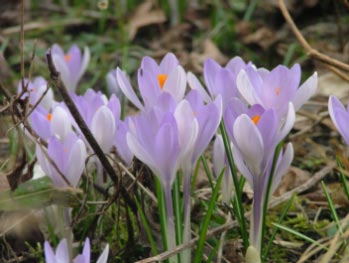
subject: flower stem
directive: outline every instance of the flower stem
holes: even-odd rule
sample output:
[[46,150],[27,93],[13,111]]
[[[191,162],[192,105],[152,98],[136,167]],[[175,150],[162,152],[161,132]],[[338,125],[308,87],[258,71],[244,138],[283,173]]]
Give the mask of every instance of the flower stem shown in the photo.
[[228,161],[233,179],[236,195],[235,193],[234,198],[236,198],[236,202],[233,203],[237,205],[234,208],[240,228],[242,237],[243,239],[244,248],[247,249],[249,245],[249,242],[247,236],[246,224],[244,214],[244,209],[242,203],[242,192],[239,186],[239,180],[237,176],[233,158],[231,149],[230,145],[230,141],[227,134],[225,126],[223,119],[220,124],[220,129],[222,136],[223,141],[227,156]]

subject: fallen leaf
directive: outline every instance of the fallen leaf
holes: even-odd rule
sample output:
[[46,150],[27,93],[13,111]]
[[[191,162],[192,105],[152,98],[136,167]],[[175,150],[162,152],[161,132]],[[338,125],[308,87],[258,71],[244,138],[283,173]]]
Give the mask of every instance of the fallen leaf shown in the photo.
[[140,28],[154,24],[160,24],[166,21],[166,17],[164,11],[160,9],[157,9],[153,10],[153,1],[145,1],[137,7],[135,11],[131,17],[128,23],[128,36],[129,40],[133,40]]

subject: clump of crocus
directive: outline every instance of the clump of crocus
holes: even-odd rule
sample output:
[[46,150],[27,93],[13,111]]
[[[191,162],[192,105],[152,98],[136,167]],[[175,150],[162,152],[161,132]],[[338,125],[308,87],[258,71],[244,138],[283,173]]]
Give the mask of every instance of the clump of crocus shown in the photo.
[[36,150],[36,155],[39,163],[45,173],[51,178],[54,185],[58,187],[67,187],[65,186],[77,187],[80,178],[85,166],[85,159],[87,158],[85,143],[72,132],[69,132],[62,141],[55,136],[51,136],[48,140],[47,154],[46,155],[41,146],[37,145]]
[[331,119],[335,126],[338,130],[342,136],[346,144],[349,145],[349,130],[348,126],[349,118],[349,105],[346,109],[344,106],[337,97],[336,97],[332,95],[332,96],[329,97],[328,108]]
[[[27,80],[29,79],[24,79],[23,83],[27,90],[21,97],[21,99],[25,99],[25,98],[29,97],[29,106],[31,107],[35,106],[41,99],[39,105],[43,107],[47,110],[49,110],[55,105],[53,93],[52,89],[48,87],[48,84],[46,80],[42,77],[36,77],[33,81]],[[18,88],[18,94],[21,94],[23,90],[22,83],[22,81],[19,81]]]
[[122,91],[127,98],[137,107],[142,111],[146,108],[150,108],[157,103],[159,97],[163,92],[170,93],[177,103],[183,98],[186,87],[186,75],[184,69],[180,66],[178,61],[174,54],[168,53],[158,65],[155,60],[149,57],[144,57],[142,60],[141,66],[138,70],[138,86],[143,103],[140,101],[132,87],[125,73],[118,68],[117,71],[117,80]]
[[90,52],[88,47],[84,47],[84,52],[83,54],[77,45],[72,45],[66,54],[58,44],[53,44],[51,51],[53,62],[57,70],[60,74],[63,82],[67,89],[74,92],[76,88],[79,81],[86,70],[90,59]]
[[[66,239],[62,239],[58,245],[55,252],[53,250],[49,243],[46,240],[44,246],[44,251],[46,263],[67,263],[71,262],[76,263],[90,263],[91,252],[90,249],[90,243],[89,238],[86,238],[82,254],[77,255],[73,260],[72,262],[71,260],[71,256],[69,253],[68,244]],[[106,263],[108,258],[109,250],[109,246],[108,243],[100,256],[96,262],[97,263]]]
[[[253,188],[254,194],[251,223],[250,226],[250,244],[256,251],[260,252],[261,248],[261,235],[263,215],[263,208],[267,195],[268,183],[271,175],[272,177],[271,186],[269,196],[275,191],[283,176],[290,165],[293,158],[293,149],[292,144],[288,144],[284,152],[281,151],[274,161],[274,155],[276,147],[292,128],[295,120],[295,114],[293,104],[289,103],[285,119],[282,123],[275,109],[271,109],[265,110],[261,105],[254,105],[248,109],[242,102],[232,101],[228,106],[224,114],[224,118],[228,133],[234,145],[232,151],[235,163],[237,167]],[[274,174],[270,173],[274,165]]]

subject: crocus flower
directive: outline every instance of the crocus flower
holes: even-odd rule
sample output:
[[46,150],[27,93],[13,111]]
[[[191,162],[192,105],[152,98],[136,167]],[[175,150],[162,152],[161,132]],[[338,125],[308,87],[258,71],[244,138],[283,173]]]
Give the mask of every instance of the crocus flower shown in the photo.
[[126,117],[124,121],[120,120],[118,121],[117,125],[117,129],[114,140],[114,146],[115,146],[118,153],[124,162],[129,166],[132,162],[134,156],[132,152],[130,150],[127,144],[126,136],[129,131],[129,129],[130,117]]
[[348,126],[349,120],[349,105],[347,106],[347,110],[338,98],[333,95],[329,97],[328,108],[331,119],[335,126],[343,137],[346,144],[349,145],[349,130]]
[[47,154],[50,159],[54,162],[59,171],[55,168],[47,158],[40,146],[37,145],[36,150],[36,155],[39,163],[45,173],[51,178],[54,185],[58,187],[64,187],[69,186],[76,187],[83,171],[85,166],[85,160],[87,156],[84,142],[80,139],[73,132],[69,132],[66,136],[62,142],[55,136],[51,136],[48,140],[48,145]]
[[[223,140],[221,135],[216,135],[213,148],[213,159],[212,157],[213,165],[213,169],[216,176],[217,177],[219,177],[224,168],[224,174],[223,183],[221,185],[222,198],[223,202],[229,204],[232,198],[233,194],[233,183],[232,176],[229,165],[227,157],[225,151]],[[231,143],[231,148],[233,148],[233,146]]]
[[57,105],[52,112],[48,111],[46,108],[39,106],[36,107],[29,117],[29,121],[33,129],[42,139],[46,140],[52,135],[56,136],[58,139],[63,140],[71,129],[71,117],[65,108],[61,105]]
[[[280,124],[280,119],[274,109],[269,109],[265,110],[259,104],[246,109],[246,112],[236,116],[243,108],[241,104],[239,105],[232,102],[227,109],[224,117],[228,133],[234,145],[232,151],[235,163],[239,170],[251,185],[254,191],[254,196],[250,234],[250,245],[260,252],[261,244],[261,234],[262,212],[263,206],[266,196],[268,182],[273,163],[274,152],[278,143],[285,137],[292,127],[295,120],[295,115],[292,103],[289,103],[285,121]],[[280,153],[276,160],[275,170],[272,181],[270,194],[273,193],[280,182],[282,177],[288,168],[293,158],[293,149],[292,144],[288,144],[285,151]]]
[[[55,253],[49,243],[45,240],[44,246],[44,250],[46,263],[67,263],[71,262],[68,247],[67,241],[66,239],[62,239],[57,247],[56,251]],[[73,263],[90,263],[90,243],[89,238],[86,238],[83,250],[83,253],[78,255],[74,258]],[[108,243],[102,253],[98,259],[96,263],[106,263],[108,258],[109,250],[109,246]]]
[[[45,92],[47,88],[48,90],[45,95],[40,102],[39,105],[43,107],[47,110],[50,110],[52,106],[53,107],[55,103],[54,101],[52,89],[48,87],[48,83],[47,82],[44,78],[40,77],[36,77],[32,82],[27,79],[24,79],[24,84],[27,88],[27,92],[22,95],[21,99],[24,99],[29,96],[29,105],[32,106],[36,105],[36,104],[43,95]],[[22,81],[19,81],[18,88],[18,94],[19,94],[23,91],[22,85]]]
[[301,75],[301,70],[299,64],[296,64],[290,69],[282,65],[277,66],[271,71],[264,69],[257,69],[253,66],[249,66],[239,72],[237,79],[237,87],[243,98],[251,105],[258,104],[262,105],[266,109],[273,108],[277,110],[278,115],[282,118],[287,111],[288,103],[292,102],[296,111],[315,93],[317,86],[317,74],[316,72],[310,77],[299,87]]
[[198,91],[206,103],[214,100],[218,95],[221,95],[224,109],[231,98],[240,96],[236,84],[236,80],[237,76],[241,69],[246,68],[250,63],[246,64],[240,57],[235,57],[229,61],[225,67],[220,66],[217,62],[212,59],[207,59],[204,64],[204,69],[203,74],[205,82],[207,88],[207,92],[198,79],[193,73],[189,72],[187,75],[189,86],[193,89]]
[[167,243],[169,249],[173,249],[176,243],[175,236],[173,209],[171,190],[177,172],[180,149],[178,127],[175,117],[172,112],[164,112],[155,107],[136,116],[131,119],[130,130],[127,134],[127,143],[132,153],[152,170],[155,175],[157,175],[162,186],[165,197],[167,220],[166,229],[167,227]]
[[118,83],[117,78],[116,69],[114,69],[109,71],[106,77],[107,85],[108,90],[109,94],[115,94],[120,100],[123,94]]
[[[109,152],[114,142],[114,138],[116,134],[117,126],[119,119],[120,119],[121,109],[120,103],[117,97],[113,93],[109,100],[108,100],[106,96],[100,92],[96,92],[89,88],[83,96],[78,96],[72,93],[71,95],[78,109],[84,120],[104,152]],[[73,121],[75,127],[78,131],[79,128],[75,122]]]
[[81,51],[77,45],[72,45],[66,54],[58,44],[54,44],[51,50],[52,58],[55,66],[58,72],[60,72],[62,80],[68,90],[75,91],[78,82],[86,70],[90,59],[90,52],[88,47],[84,47],[84,52],[82,56]]
[[128,79],[125,73],[118,68],[117,71],[117,79],[120,87],[126,97],[137,107],[141,110],[151,107],[156,104],[159,96],[164,92],[170,93],[177,103],[183,98],[186,87],[186,76],[183,68],[179,64],[177,58],[172,53],[168,53],[158,65],[151,57],[144,57],[142,61],[141,66],[138,71],[138,83],[140,94],[144,104],[139,100]]

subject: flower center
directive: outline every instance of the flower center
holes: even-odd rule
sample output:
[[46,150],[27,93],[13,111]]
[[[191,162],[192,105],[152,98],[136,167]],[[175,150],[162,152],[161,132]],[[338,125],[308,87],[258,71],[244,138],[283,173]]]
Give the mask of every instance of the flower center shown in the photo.
[[66,54],[64,57],[64,60],[67,62],[69,62],[71,58],[71,55],[70,54]]
[[49,113],[46,115],[46,119],[49,121],[51,121],[52,117],[52,115],[53,114]]
[[258,113],[256,116],[255,114],[252,118],[251,116],[251,119],[255,125],[257,125],[261,117]]
[[281,90],[280,87],[276,87],[275,92],[278,97],[279,95]]
[[162,90],[164,85],[166,81],[168,76],[165,74],[158,74],[157,78],[160,86],[161,91]]

